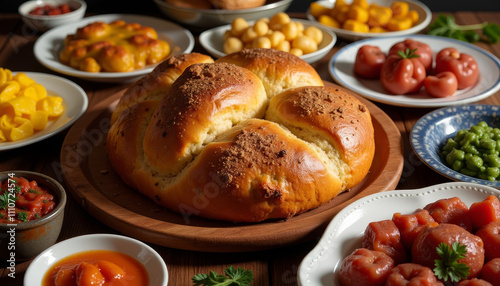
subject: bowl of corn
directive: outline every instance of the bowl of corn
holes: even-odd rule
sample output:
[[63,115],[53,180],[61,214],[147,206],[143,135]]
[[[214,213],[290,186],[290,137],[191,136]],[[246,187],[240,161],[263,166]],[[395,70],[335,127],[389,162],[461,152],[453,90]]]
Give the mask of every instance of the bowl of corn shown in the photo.
[[317,22],[333,31],[338,37],[350,41],[354,41],[367,38],[394,36],[403,36],[417,33],[427,27],[431,21],[432,15],[430,9],[425,5],[419,1],[409,0],[400,1],[396,0],[336,0],[332,1],[322,0],[311,3],[306,13],[309,20]]

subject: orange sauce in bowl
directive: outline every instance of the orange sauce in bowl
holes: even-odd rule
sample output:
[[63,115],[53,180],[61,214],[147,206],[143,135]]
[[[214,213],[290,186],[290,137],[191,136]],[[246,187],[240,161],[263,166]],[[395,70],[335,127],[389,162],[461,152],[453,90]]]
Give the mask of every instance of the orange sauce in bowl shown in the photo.
[[90,285],[113,286],[142,286],[149,285],[149,277],[146,269],[140,262],[128,255],[116,251],[104,250],[91,250],[77,253],[64,258],[58,261],[45,273],[41,286],[83,286]]

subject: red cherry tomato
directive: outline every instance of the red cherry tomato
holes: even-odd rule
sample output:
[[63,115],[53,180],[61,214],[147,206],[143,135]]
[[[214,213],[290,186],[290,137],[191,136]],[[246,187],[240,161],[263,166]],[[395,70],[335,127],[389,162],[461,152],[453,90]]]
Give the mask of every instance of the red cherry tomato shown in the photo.
[[426,44],[422,42],[416,41],[412,39],[405,39],[404,41],[394,44],[390,49],[388,55],[396,54],[400,51],[404,52],[408,49],[409,50],[415,50],[415,54],[419,56],[418,58],[424,66],[427,72],[428,72],[432,69],[433,55],[432,49]]
[[379,78],[382,66],[386,59],[386,55],[376,46],[364,45],[360,47],[357,53],[355,61],[354,68],[355,73],[364,78],[374,79],[375,78]]
[[391,270],[395,265],[394,260],[384,253],[379,251],[370,250],[363,248],[358,248],[343,260],[339,272],[339,279],[343,286],[371,286],[384,285],[385,281]]
[[397,54],[389,55],[382,67],[380,78],[382,86],[389,92],[393,94],[399,95],[416,92],[422,87],[426,74],[424,66],[418,59],[415,54],[410,51]]
[[452,96],[457,90],[458,84],[457,79],[453,72],[441,72],[434,76],[427,76],[424,81],[425,88],[429,94],[435,97],[445,97]]
[[481,279],[485,280],[493,284],[494,285],[500,285],[500,258],[496,258],[484,264],[481,274]]
[[447,71],[454,73],[457,78],[458,84],[458,89],[463,89],[468,87],[474,84],[477,80],[479,73],[478,65],[474,57],[464,53],[460,53],[456,48],[449,47],[442,50],[436,55],[436,72],[439,73]]

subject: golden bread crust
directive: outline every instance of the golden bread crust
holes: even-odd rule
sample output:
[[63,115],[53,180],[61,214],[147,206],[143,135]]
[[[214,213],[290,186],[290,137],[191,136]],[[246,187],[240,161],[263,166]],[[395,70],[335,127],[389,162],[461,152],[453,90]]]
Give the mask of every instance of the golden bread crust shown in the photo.
[[[281,63],[290,69],[282,69],[289,83],[280,87],[284,91],[270,96],[259,77],[265,74],[282,83],[278,74],[268,75],[269,71],[278,72],[281,68],[268,68],[276,60],[274,51],[266,56],[268,65],[255,58],[246,62],[249,51],[230,57],[236,62],[243,62],[248,68],[223,61],[192,64],[162,93],[149,97],[156,89],[150,91],[117,113],[107,138],[107,150],[111,164],[125,182],[160,205],[179,213],[229,221],[256,222],[268,219],[288,218],[324,204],[361,181],[369,170],[374,154],[374,133],[369,110],[351,95],[341,90],[320,85],[297,86],[298,77],[308,77],[314,81],[317,75],[313,68],[309,75],[304,73],[307,68],[296,69],[296,76],[290,72],[296,66],[308,66],[296,58]],[[150,73],[142,81],[160,79],[155,73]],[[164,65],[161,73],[168,73],[171,67]]]
[[313,67],[306,62],[295,56],[289,53],[273,49],[255,48],[257,49],[244,49],[239,52],[230,54],[220,58],[215,62],[228,62],[245,68],[256,74],[262,81],[266,90],[269,99],[285,90],[301,86],[323,86],[324,84],[319,75]]

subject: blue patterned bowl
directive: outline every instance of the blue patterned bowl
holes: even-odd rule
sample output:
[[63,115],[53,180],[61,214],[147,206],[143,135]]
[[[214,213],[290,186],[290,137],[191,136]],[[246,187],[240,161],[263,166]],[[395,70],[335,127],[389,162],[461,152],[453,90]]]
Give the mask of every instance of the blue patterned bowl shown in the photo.
[[456,181],[470,182],[500,188],[500,182],[483,180],[465,175],[452,169],[445,165],[444,160],[440,155],[440,151],[449,138],[454,138],[458,130],[467,129],[484,120],[489,126],[496,127],[500,127],[500,106],[494,105],[466,105],[446,107],[436,110],[427,114],[418,120],[412,129],[410,135],[410,142],[414,151],[421,160],[432,169],[446,177]]

